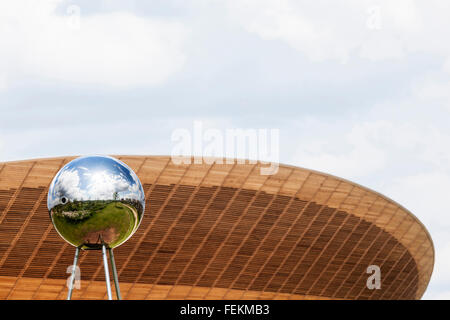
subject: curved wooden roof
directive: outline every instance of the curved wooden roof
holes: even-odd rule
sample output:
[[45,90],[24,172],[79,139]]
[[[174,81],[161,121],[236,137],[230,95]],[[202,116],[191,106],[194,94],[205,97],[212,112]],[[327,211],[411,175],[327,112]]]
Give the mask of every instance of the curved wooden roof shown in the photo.
[[[349,181],[320,172],[282,165],[276,175],[260,175],[260,168],[267,166],[259,163],[174,164],[168,156],[116,156],[135,170],[141,180],[147,196],[146,212],[140,228],[134,236],[115,251],[123,297],[130,299],[312,299],[419,299],[427,287],[434,265],[434,247],[428,232],[416,217],[400,205],[380,194]],[[0,163],[0,299],[65,299],[66,291],[67,267],[72,264],[74,249],[60,238],[51,225],[46,206],[47,189],[55,173],[73,157]],[[83,252],[80,256],[81,290],[74,290],[73,298],[103,299],[106,295],[100,256],[97,251]],[[366,286],[368,275],[365,271],[369,265],[381,266],[381,290],[369,290]]]

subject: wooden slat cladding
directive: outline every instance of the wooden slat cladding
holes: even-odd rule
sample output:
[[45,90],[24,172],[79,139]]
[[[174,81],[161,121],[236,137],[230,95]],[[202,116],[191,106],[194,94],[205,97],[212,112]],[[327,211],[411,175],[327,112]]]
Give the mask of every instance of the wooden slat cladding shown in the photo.
[[[115,252],[124,297],[130,299],[207,299],[286,299],[322,298],[341,299],[419,299],[428,284],[434,258],[432,242],[422,225],[404,209],[380,195],[344,180],[324,174],[283,165],[276,176],[259,176],[260,164],[228,164],[174,165],[168,157],[146,157],[120,156],[135,170],[142,181],[147,200],[144,218],[136,234]],[[46,190],[57,169],[72,158],[1,163],[0,182],[0,298],[64,298],[65,288],[59,284],[68,277],[67,267],[72,264],[74,248],[63,241],[51,226],[46,207]],[[104,298],[106,292],[98,286],[104,278],[99,251],[81,252],[80,263],[83,288],[74,294],[74,298]],[[372,264],[380,265],[382,273],[382,290],[366,289],[367,267]],[[8,189],[7,179],[14,179]]]
[[[43,187],[39,188],[21,188],[8,210],[5,209],[2,222],[0,224],[0,257],[3,257],[3,255],[10,245],[12,240],[20,229],[28,215],[32,210],[35,203],[42,193],[44,189]],[[14,265],[15,267],[20,266],[20,261],[16,261]],[[0,274],[3,272],[0,268]]]
[[[361,257],[358,267],[346,281],[339,292],[324,292],[334,298],[368,298],[370,290],[359,295],[359,290],[365,286],[365,270],[369,264],[378,264],[386,272],[395,262],[397,271],[403,270],[412,280],[417,273],[416,267],[407,250],[393,237],[379,228],[348,213],[314,203],[294,199],[288,211],[292,213],[292,219],[283,221],[270,233],[266,232],[276,221],[277,215],[285,209],[290,198],[262,193],[255,197],[255,191],[215,187],[203,187],[193,194],[193,186],[179,186],[164,207],[147,204],[149,208],[162,210],[160,219],[148,233],[148,238],[141,243],[120,278],[124,282],[163,285],[185,285],[255,291],[265,291],[304,295],[310,288],[311,283],[327,284],[347,277],[349,270],[345,268],[333,273],[334,268],[341,263],[341,255],[331,259],[334,250],[323,251],[324,247],[334,234],[337,245],[341,241],[345,241],[342,251],[342,255],[357,256],[371,244],[371,238],[363,239],[358,247],[354,245],[370,226],[373,234],[381,234],[380,243],[389,242],[381,252],[378,245]],[[40,213],[24,233],[24,237],[16,245],[0,269],[0,276],[18,276],[25,260],[42,234],[30,232],[37,222],[44,220],[41,231],[49,225],[48,214],[41,203]],[[23,189],[6,216],[5,225],[13,221],[19,226],[23,219],[14,219],[20,208],[32,207],[34,197],[38,197],[42,190]],[[223,204],[227,203],[232,195],[237,192],[238,194],[221,221],[205,242],[202,236],[210,229],[221,212],[220,207],[213,216],[209,209],[203,210],[213,193],[216,199],[222,199]],[[83,280],[102,280],[102,273],[93,279],[94,272],[102,266],[99,252],[82,252],[86,257],[80,265]],[[66,246],[48,277],[52,279],[67,279],[66,269],[73,259],[73,247]],[[272,261],[268,263],[254,283],[250,286],[259,264],[265,264],[270,253],[287,230],[291,231],[273,254]],[[147,202],[156,197],[165,200],[173,189],[156,185]],[[128,257],[126,247],[117,249],[115,254],[118,264]],[[187,231],[198,218],[203,222],[198,227],[200,232],[192,232],[188,238],[183,239]],[[180,269],[192,261],[193,272],[186,272],[184,278],[178,279]],[[306,271],[316,259],[315,270],[307,279],[302,279]],[[153,258],[143,273],[145,277],[137,278],[143,267],[153,253]],[[400,274],[382,280],[384,286],[389,286]],[[206,245],[196,255],[192,255],[192,251],[200,242]],[[266,208],[266,212],[249,235],[248,231]],[[418,288],[416,283],[405,298],[412,298]],[[191,195],[192,200],[182,216],[178,216]],[[362,279],[352,292],[347,291],[363,275]],[[312,288],[311,295],[320,295],[319,288]],[[355,225],[359,226],[351,234],[349,238],[345,237]],[[326,269],[319,280],[315,277],[322,269]],[[177,247],[191,248],[191,250],[180,250],[174,255]],[[58,250],[62,250],[61,241],[56,241]],[[294,219],[298,214],[301,218],[293,225]],[[256,248],[260,242],[266,243],[264,247]],[[144,224],[148,223],[152,217],[150,213]],[[214,200],[209,206],[213,207],[218,205]],[[173,223],[172,233],[166,233]],[[192,274],[204,274],[200,279]],[[136,234],[134,243],[142,235]],[[41,276],[47,266],[43,264]],[[395,246],[397,254],[391,254]],[[252,205],[247,204],[254,197]],[[54,240],[53,233],[48,236]],[[234,253],[234,259],[228,261]],[[8,230],[15,230],[10,225]],[[248,259],[254,262],[247,264]],[[25,273],[28,277],[34,274]],[[397,262],[399,256],[404,257]],[[239,220],[239,225],[233,225]],[[166,235],[165,241],[160,241]]]
[[[21,194],[29,198],[18,205],[16,213],[12,210],[14,205],[9,211],[5,219],[0,226],[0,231],[7,227],[8,218],[12,215],[17,215],[16,226],[8,226],[13,228],[9,234],[12,240],[18,231],[17,227],[23,227],[25,219],[30,218],[24,229],[22,230],[16,243],[10,245],[11,250],[4,261],[0,268],[0,275],[11,275],[18,276],[24,267],[24,261],[26,261],[38,243],[48,223],[41,223],[48,218],[48,211],[46,207],[46,202],[42,200],[45,189],[43,188],[33,189],[23,188],[17,198],[18,202]],[[28,215],[30,206],[38,208],[29,218]],[[40,197],[41,201],[37,201]]]

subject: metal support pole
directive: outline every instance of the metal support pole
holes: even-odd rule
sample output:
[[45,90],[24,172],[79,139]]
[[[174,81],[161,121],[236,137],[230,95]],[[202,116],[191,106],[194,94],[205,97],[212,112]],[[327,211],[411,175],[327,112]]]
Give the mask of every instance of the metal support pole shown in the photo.
[[79,252],[80,248],[78,247],[76,247],[76,248],[72,270],[68,292],[67,300],[71,300],[72,294],[75,278],[76,269],[78,260]]
[[114,257],[113,250],[112,248],[109,248],[109,255],[112,269],[113,277],[114,282],[116,291],[117,299],[121,301],[121,297],[119,283],[117,271]]
[[103,259],[105,274],[106,287],[107,287],[108,300],[112,300],[111,286],[110,281],[109,271],[107,257],[106,251],[106,247],[103,243],[102,247],[102,251]]

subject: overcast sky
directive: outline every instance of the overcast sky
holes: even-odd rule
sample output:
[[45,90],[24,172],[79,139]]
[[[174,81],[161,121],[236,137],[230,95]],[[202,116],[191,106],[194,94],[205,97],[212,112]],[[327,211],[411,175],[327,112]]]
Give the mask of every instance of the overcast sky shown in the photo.
[[209,0],[101,1],[0,1],[0,161],[56,156],[87,154],[170,154],[173,146],[170,135],[178,128],[192,129],[194,121],[202,121],[205,127],[223,130],[230,128],[278,128],[280,132],[280,162],[323,171],[352,180],[387,195],[413,212],[425,225],[432,235],[436,251],[436,260],[433,276],[424,298],[450,299],[450,72],[450,1],[389,1]]

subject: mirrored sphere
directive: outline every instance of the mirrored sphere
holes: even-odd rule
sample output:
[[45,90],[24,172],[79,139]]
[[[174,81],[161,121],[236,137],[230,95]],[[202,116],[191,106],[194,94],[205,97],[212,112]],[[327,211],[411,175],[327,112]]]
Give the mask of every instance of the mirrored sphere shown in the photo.
[[100,249],[103,243],[110,248],[119,246],[132,236],[139,226],[143,216],[145,205],[145,195],[140,181],[132,169],[119,160],[106,156],[89,156],[76,159],[67,164],[56,174],[49,188],[47,203],[52,223],[61,237],[72,245],[85,249]]

